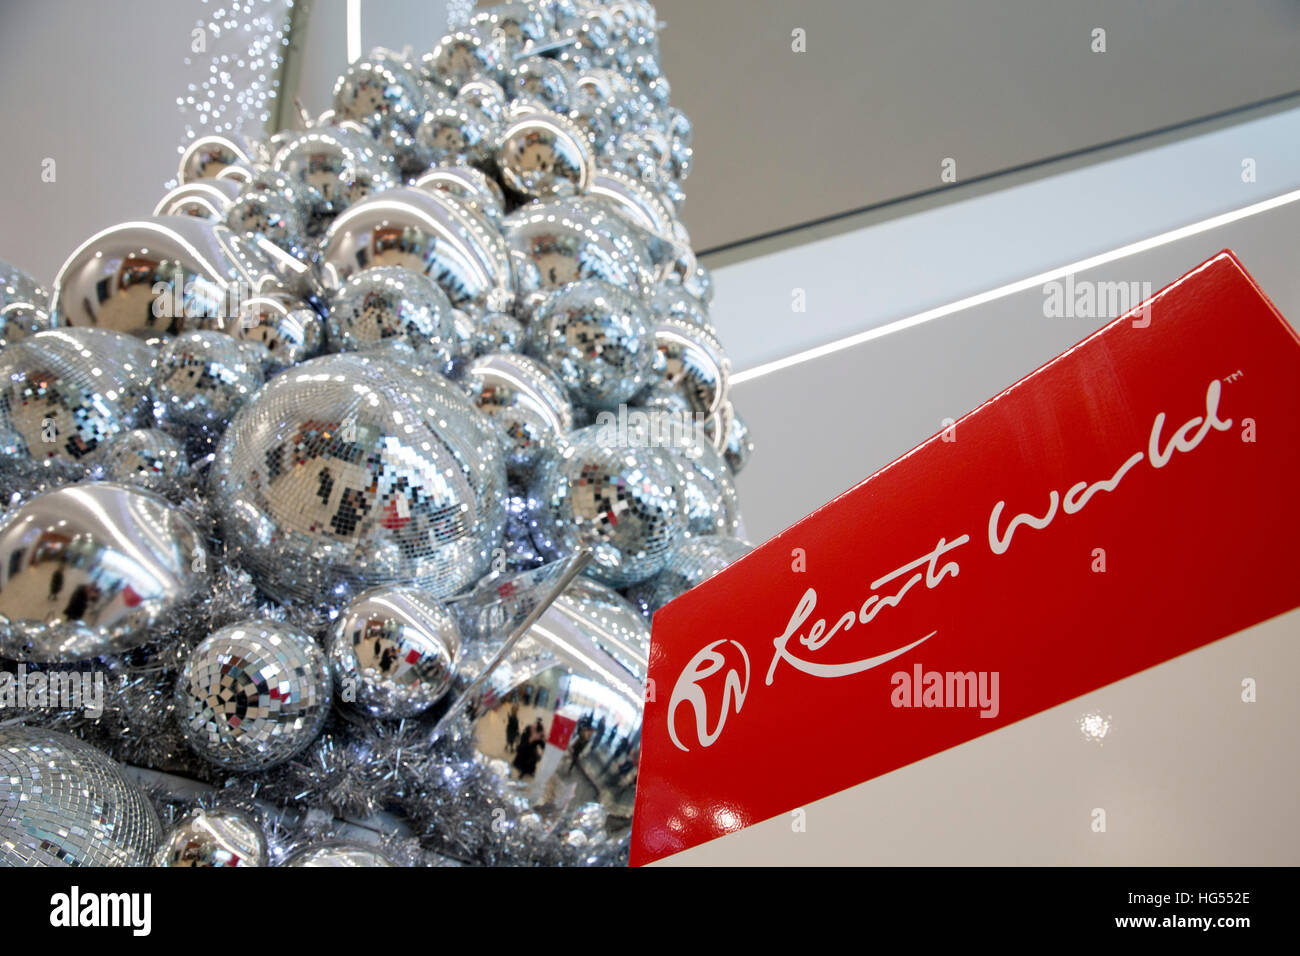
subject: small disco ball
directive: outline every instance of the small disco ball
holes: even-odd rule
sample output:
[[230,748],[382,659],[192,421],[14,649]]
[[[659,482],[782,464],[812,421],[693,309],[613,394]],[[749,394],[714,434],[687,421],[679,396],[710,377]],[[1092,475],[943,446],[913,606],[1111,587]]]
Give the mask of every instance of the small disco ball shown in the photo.
[[176,687],[177,709],[184,739],[196,753],[222,768],[239,771],[259,771],[283,762],[309,745],[317,736],[329,713],[332,700],[332,682],[325,654],[311,637],[285,625],[263,621],[248,621],[221,628],[196,646],[183,669]]

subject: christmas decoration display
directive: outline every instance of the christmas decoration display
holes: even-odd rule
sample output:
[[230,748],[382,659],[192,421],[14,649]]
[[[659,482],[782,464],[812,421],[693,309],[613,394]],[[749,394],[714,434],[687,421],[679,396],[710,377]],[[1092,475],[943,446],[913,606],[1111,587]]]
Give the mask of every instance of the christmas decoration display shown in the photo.
[[[734,479],[753,447],[728,397],[728,361],[708,318],[712,287],[678,215],[691,162],[691,130],[658,67],[657,15],[643,0],[547,0],[479,9],[421,55],[376,48],[342,72],[330,112],[264,138],[225,114],[184,144],[176,183],[147,216],[101,231],[75,248],[49,288],[3,263],[0,270],[0,838],[0,862],[182,866],[607,865],[626,861],[653,611],[744,554]],[[73,680],[103,688],[102,708],[54,693]],[[273,87],[262,76],[244,104],[264,121]],[[4,694],[36,677],[42,696]],[[264,71],[265,43],[247,61]]]

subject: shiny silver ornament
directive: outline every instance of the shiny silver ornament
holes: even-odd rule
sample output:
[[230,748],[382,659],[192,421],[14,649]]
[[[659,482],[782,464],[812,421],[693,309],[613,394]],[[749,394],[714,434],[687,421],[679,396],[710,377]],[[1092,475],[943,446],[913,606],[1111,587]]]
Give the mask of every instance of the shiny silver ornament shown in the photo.
[[508,100],[506,95],[500,84],[484,77],[478,77],[461,86],[455,97],[456,104],[477,109],[493,123],[498,125],[503,121]]
[[[633,605],[610,589],[581,576],[549,607],[490,676],[476,704],[474,741],[479,762],[513,788],[521,807],[542,807],[555,816],[574,811],[590,823],[595,815],[582,812],[586,805],[599,801],[610,815],[630,817],[635,793],[636,765],[650,638],[649,627]],[[496,644],[485,641],[479,655],[491,654]]]
[[281,599],[341,601],[361,589],[388,583],[415,583],[439,597],[454,593],[486,572],[503,529],[505,475],[502,449],[490,425],[455,386],[438,374],[406,365],[401,360],[345,353],[310,360],[273,378],[237,416],[223,436],[211,473],[212,498],[229,542],[266,591]]
[[384,718],[410,717],[423,712],[443,697],[452,683],[460,651],[461,640],[455,619],[441,604],[419,589],[400,586],[385,586],[365,591],[343,609],[331,632],[329,652],[340,699],[373,716]]
[[462,103],[440,105],[424,114],[415,137],[425,149],[432,163],[439,165],[463,164],[478,167],[485,167],[490,163],[498,136],[495,124],[482,112],[475,107]]
[[596,279],[575,282],[551,294],[536,312],[529,326],[529,350],[557,373],[574,400],[595,408],[615,408],[635,396],[645,385],[656,357],[647,311],[640,299],[617,287]]
[[653,327],[653,338],[658,354],[655,364],[657,373],[666,384],[681,391],[694,411],[707,415],[715,413],[726,398],[729,364],[721,345],[710,329],[670,315],[657,318]]
[[538,361],[519,354],[499,353],[482,356],[470,363],[465,372],[464,387],[475,405],[495,421],[508,441],[507,468],[512,474],[523,475],[531,471],[545,451],[553,447],[573,426],[572,408],[564,386],[552,371]]
[[178,721],[187,744],[202,757],[228,770],[260,771],[288,760],[314,741],[328,715],[332,699],[332,682],[326,658],[312,637],[283,624],[267,621],[246,621],[219,629],[195,646],[180,675],[176,690]]
[[440,86],[451,91],[459,90],[465,83],[480,76],[498,82],[502,79],[502,51],[499,45],[494,43],[475,32],[466,30],[454,32],[442,38],[431,51],[423,57],[421,65],[423,76],[436,86]]
[[195,138],[182,153],[177,178],[180,183],[188,183],[216,177],[224,168],[235,166],[254,167],[267,161],[267,157],[257,144],[251,143],[241,137],[216,134],[210,134]]
[[714,447],[704,428],[705,416],[696,413],[689,418],[653,411],[647,424],[647,438],[651,444],[670,449],[681,475],[689,533],[704,535],[733,535],[737,530],[740,514],[739,504],[732,473],[720,452]]
[[183,183],[166,193],[153,210],[153,216],[177,215],[190,216],[215,222],[223,221],[227,211],[240,192],[240,183],[228,179],[209,179],[191,183]]
[[162,831],[156,814],[144,791],[125,777],[117,763],[93,747],[68,734],[32,727],[0,725],[0,866],[141,866],[149,864]]
[[374,136],[386,129],[397,125],[413,131],[426,104],[413,75],[408,74],[388,51],[377,51],[373,54],[350,64],[337,80],[333,90],[333,114],[341,120],[352,120],[367,128]]
[[513,302],[510,261],[503,239],[490,222],[447,194],[415,188],[402,188],[368,198],[350,208],[332,223],[323,243],[322,270],[327,285],[335,290],[356,271],[374,266],[400,266],[428,276],[440,285],[456,309],[506,311]]
[[526,318],[545,299],[550,291],[583,279],[601,279],[636,295],[648,294],[654,283],[653,264],[643,242],[629,224],[598,200],[573,198],[528,205],[506,217],[502,226],[522,315]]
[[609,170],[597,172],[592,176],[588,191],[590,196],[604,200],[638,230],[656,267],[656,275],[660,278],[671,276],[683,277],[693,273],[697,265],[688,235],[670,207],[652,190],[643,183],[625,174]]
[[390,867],[395,865],[389,858],[376,848],[362,844],[339,841],[326,841],[328,842],[296,851],[286,858],[282,865],[288,867],[306,867],[315,868]]
[[573,123],[559,114],[522,104],[508,112],[496,157],[504,185],[513,193],[525,199],[553,199],[586,192],[594,169],[594,158],[590,141]]
[[245,190],[224,210],[224,222],[234,231],[263,237],[288,253],[302,259],[308,258],[306,237],[307,225],[293,202],[285,194],[267,190]]
[[196,597],[203,586],[208,559],[204,541],[188,517],[159,495],[110,481],[69,485],[31,499],[11,513],[0,530],[0,656],[39,662],[69,662],[129,650],[150,640],[150,628]]
[[399,178],[391,157],[380,152],[377,145],[362,127],[349,123],[337,127],[315,128],[301,133],[281,148],[273,160],[273,168],[293,181],[311,187],[317,200],[312,214],[319,219],[327,220],[363,198],[398,186]]
[[440,166],[429,169],[418,177],[412,185],[422,189],[445,192],[463,204],[467,205],[494,223],[498,222],[504,214],[505,199],[500,185],[481,171],[469,166]]
[[267,865],[268,855],[266,840],[262,830],[251,817],[240,811],[225,809],[195,809],[172,828],[163,839],[154,856],[154,865],[161,867],[259,867]]
[[526,336],[526,329],[517,319],[503,313],[492,312],[481,315],[477,322],[472,340],[472,356],[476,357],[495,352],[516,352],[521,350]]
[[674,319],[705,328],[716,341],[716,335],[710,322],[707,306],[677,282],[661,282],[655,288],[649,300],[651,311],[656,320]]
[[9,456],[24,456],[38,461],[55,458],[87,462],[107,439],[137,426],[147,412],[146,396],[155,371],[156,356],[152,348],[137,338],[106,330],[79,328],[46,330],[7,347],[0,354],[0,453]]
[[401,350],[424,357],[439,366],[449,361],[453,350],[452,308],[443,290],[427,276],[397,266],[379,266],[360,271],[350,276],[332,298],[326,324],[328,345],[333,351],[362,351],[380,348]]
[[629,596],[641,609],[648,619],[657,610],[724,569],[752,550],[752,545],[737,538],[717,535],[701,535],[684,540],[673,552],[658,575],[648,581],[629,589]]
[[279,295],[252,297],[241,302],[238,314],[226,322],[222,329],[238,340],[253,343],[264,349],[263,368],[266,373],[295,365],[318,354],[325,344],[324,325],[315,311],[299,300]]
[[594,557],[587,574],[616,588],[646,580],[659,572],[671,551],[687,533],[687,509],[680,475],[668,449],[646,445],[610,412],[598,424],[572,432],[556,453],[547,457],[534,473],[530,496],[534,503],[535,541],[544,555],[554,560],[585,546],[593,549]]
[[311,267],[262,237],[238,234],[222,225],[187,216],[164,216],[125,223],[102,231],[81,244],[57,274],[52,297],[55,325],[86,326],[125,332],[150,340],[198,325],[215,323],[238,312],[239,301],[258,295],[281,294],[303,299],[319,292]]
[[215,442],[235,413],[248,401],[263,382],[262,367],[234,338],[219,331],[195,330],[178,335],[165,343],[159,353],[158,368],[153,386],[155,415],[163,427],[207,443]]
[[177,489],[190,472],[188,459],[183,447],[176,439],[159,429],[147,428],[125,432],[108,441],[96,460],[103,466],[106,477],[117,482],[144,488],[159,494],[167,494]]
[[21,269],[0,260],[0,348],[21,340],[50,327],[49,303],[50,295],[35,279]]
[[507,72],[506,81],[507,89],[512,98],[530,100],[558,113],[567,112],[573,100],[574,90],[571,75],[565,67],[555,60],[539,56],[530,56],[519,61]]
[[531,4],[519,2],[499,4],[477,10],[466,25],[478,34],[489,36],[500,45],[507,59],[513,59],[532,46],[542,43],[547,39],[547,27],[542,13]]
[[241,190],[241,196],[256,193],[269,193],[287,199],[296,213],[297,222],[305,228],[309,226],[313,211],[321,199],[317,189],[302,180],[291,179],[283,173],[268,168],[253,172],[243,184]]

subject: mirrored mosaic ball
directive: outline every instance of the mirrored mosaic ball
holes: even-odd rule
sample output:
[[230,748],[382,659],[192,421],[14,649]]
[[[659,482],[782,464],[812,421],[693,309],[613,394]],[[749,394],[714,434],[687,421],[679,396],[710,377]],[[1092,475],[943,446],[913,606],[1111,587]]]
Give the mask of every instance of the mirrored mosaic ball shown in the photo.
[[101,752],[69,734],[15,725],[0,728],[0,866],[147,866],[162,833],[157,816],[144,792],[124,776],[118,764]]
[[378,266],[357,272],[344,281],[332,300],[326,324],[329,347],[334,351],[361,351],[377,348],[401,348],[426,357],[437,365],[449,360],[453,337],[451,304],[442,289],[428,276],[397,266]]
[[614,408],[632,398],[645,385],[656,355],[646,308],[638,297],[601,280],[578,281],[548,295],[529,325],[529,350],[557,373],[576,401],[597,408]]
[[154,370],[155,352],[147,343],[122,333],[82,327],[45,330],[0,351],[0,453],[41,459],[58,458],[83,462],[111,437],[135,426],[146,410],[148,389]]
[[268,621],[249,621],[220,628],[196,646],[181,672],[176,691],[178,717],[186,743],[200,756],[228,770],[260,771],[289,759],[315,740],[328,715],[332,699],[332,682],[325,654],[311,637],[288,626]]
[[264,381],[260,362],[233,337],[218,331],[196,330],[179,334],[165,343],[159,353],[159,366],[153,388],[155,414],[161,424],[182,434],[207,433],[208,438],[218,437],[234,413],[248,401]]
[[437,598],[453,594],[486,572],[505,526],[505,471],[503,448],[490,423],[454,385],[440,375],[390,358],[347,353],[316,358],[279,374],[237,415],[219,445],[211,476],[212,497],[228,542],[265,591],[280,599],[340,604],[362,590],[382,584],[405,583],[425,588]]
[[547,456],[534,475],[530,496],[535,543],[546,556],[556,559],[586,545],[593,549],[593,560],[586,573],[615,588],[636,583],[659,573],[673,548],[687,533],[687,510],[681,476],[670,450],[628,440],[614,419],[571,432],[558,452]]
[[106,477],[161,493],[173,490],[190,472],[188,460],[180,443],[165,432],[158,429],[137,429],[117,435],[105,447],[98,460],[104,468]]

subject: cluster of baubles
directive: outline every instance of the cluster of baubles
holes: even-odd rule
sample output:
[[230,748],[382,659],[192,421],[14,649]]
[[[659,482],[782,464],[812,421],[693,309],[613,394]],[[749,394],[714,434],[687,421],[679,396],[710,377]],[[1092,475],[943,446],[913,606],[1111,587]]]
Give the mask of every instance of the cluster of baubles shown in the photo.
[[[605,771],[635,748],[651,612],[743,554],[734,481],[751,443],[728,398],[728,363],[707,315],[712,287],[677,216],[691,159],[691,123],[671,105],[658,62],[655,14],[648,2],[554,0],[487,7],[419,59],[380,49],[350,65],[335,85],[333,110],[262,142],[203,136],[183,153],[177,185],[147,217],[98,232],[69,256],[48,294],[23,273],[0,265],[0,444],[5,461],[84,468],[85,479],[21,501],[0,526],[0,657],[60,664],[147,646],[158,622],[202,597],[214,560],[238,562],[266,598],[326,613],[334,626],[318,635],[270,620],[245,620],[212,632],[193,649],[174,691],[184,738],[196,754],[229,772],[264,772],[304,750],[336,705],[374,719],[415,718],[449,696],[484,656],[446,602],[482,583],[590,549],[589,578],[548,611],[523,658],[492,677],[492,701],[477,719],[498,722],[526,683],[531,711],[582,698],[586,737],[608,747]],[[158,860],[261,858],[266,852],[242,820],[190,820],[158,849]],[[180,488],[197,489],[215,519],[216,536],[207,541],[177,503]],[[630,810],[626,775],[599,792],[605,810]],[[604,696],[580,691],[590,681],[619,685]],[[506,753],[484,755],[509,778]]]

